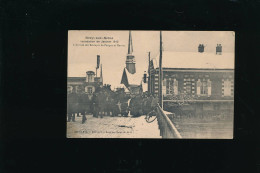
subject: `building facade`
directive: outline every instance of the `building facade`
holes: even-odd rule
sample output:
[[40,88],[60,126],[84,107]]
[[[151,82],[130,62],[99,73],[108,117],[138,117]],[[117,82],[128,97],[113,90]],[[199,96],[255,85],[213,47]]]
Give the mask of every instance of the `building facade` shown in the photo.
[[[163,54],[163,60],[162,69],[163,73],[162,82],[162,89],[164,108],[174,112],[178,112],[178,114],[211,115],[220,114],[233,115],[234,99],[234,53],[206,53],[200,50],[194,53],[188,52],[167,52]],[[158,95],[159,89],[159,69],[157,65],[158,58],[150,61],[150,75],[148,79],[148,88],[149,92],[155,95]],[[177,111],[175,107],[171,105],[179,105],[180,110]]]
[[103,86],[102,72],[100,77],[96,77],[95,74],[95,72],[91,71],[87,71],[86,73],[86,77],[68,77],[67,80],[67,90],[68,94],[73,92],[80,93],[85,93],[91,95],[95,92],[96,88],[99,87]]

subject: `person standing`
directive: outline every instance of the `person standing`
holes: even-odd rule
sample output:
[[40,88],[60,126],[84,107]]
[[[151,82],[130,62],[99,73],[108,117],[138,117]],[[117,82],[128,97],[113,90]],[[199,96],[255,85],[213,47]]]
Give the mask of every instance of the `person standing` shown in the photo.
[[71,121],[75,122],[75,115],[78,111],[78,98],[76,92],[75,94],[75,90],[73,90],[68,99],[69,107],[69,112],[70,116],[69,114],[69,120],[67,121],[73,120]]
[[102,119],[103,117],[103,116],[105,109],[105,105],[106,99],[105,101],[106,97],[105,99],[105,93],[101,90],[98,94],[98,100],[97,98],[98,102],[98,116],[99,114]]
[[151,109],[154,110],[155,110],[158,105],[159,100],[157,99],[159,98],[151,96],[151,101],[152,99],[151,104]]
[[149,112],[149,99],[145,94],[143,97],[142,103],[143,113],[146,114]]
[[70,122],[72,119],[72,95],[73,94],[69,93],[67,99],[68,97],[67,104],[68,108],[67,106],[67,111],[68,117],[67,122]]
[[129,100],[128,96],[124,93],[122,93],[120,101],[120,103],[118,103],[119,108],[121,108],[121,116],[123,116],[127,117],[129,112],[129,102],[128,104]]
[[121,103],[119,99],[118,102],[114,105],[116,105],[115,108],[115,114],[117,117],[120,113],[121,115]]
[[108,93],[106,91],[105,96],[104,110],[104,114],[107,116],[111,115],[110,114],[110,98]]
[[142,100],[141,96],[137,95],[138,96],[134,96],[130,101],[130,108],[131,114],[133,117],[137,117],[141,115],[142,115]]
[[120,94],[121,93],[118,92],[114,93],[114,97],[113,101],[114,99],[113,104],[113,114],[114,116],[118,116],[121,112],[121,105],[120,98]]
[[89,99],[87,94],[83,93],[80,94],[79,106],[80,104],[79,108],[80,106],[80,112],[82,116],[82,124],[84,124],[87,119],[86,116],[86,112],[89,111]]
[[99,110],[98,109],[98,94],[96,93],[94,93],[93,96],[91,103],[91,104],[90,108],[93,114],[94,115],[92,116],[97,118]]
[[135,110],[134,112],[135,104],[134,106],[135,98],[136,97],[132,96],[131,97],[129,105],[130,114],[133,116],[135,116]]
[[138,116],[144,115],[143,114],[143,107],[142,103],[143,99],[142,99],[141,95],[139,95],[137,96],[137,100],[136,107],[137,105]]
[[114,95],[112,96],[111,94],[110,99],[110,112],[111,112],[110,116],[113,116],[111,117],[115,116],[115,110],[116,104],[115,100]]

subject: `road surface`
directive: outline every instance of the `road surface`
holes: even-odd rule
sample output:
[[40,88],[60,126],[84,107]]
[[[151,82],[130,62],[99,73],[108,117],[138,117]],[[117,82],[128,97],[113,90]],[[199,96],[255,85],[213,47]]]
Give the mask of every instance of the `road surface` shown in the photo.
[[95,118],[91,115],[87,115],[87,120],[85,124],[81,124],[81,117],[76,117],[76,122],[67,122],[67,138],[161,138],[157,120],[151,123],[147,123],[144,118],[146,116],[134,117],[113,117],[105,116],[102,118]]

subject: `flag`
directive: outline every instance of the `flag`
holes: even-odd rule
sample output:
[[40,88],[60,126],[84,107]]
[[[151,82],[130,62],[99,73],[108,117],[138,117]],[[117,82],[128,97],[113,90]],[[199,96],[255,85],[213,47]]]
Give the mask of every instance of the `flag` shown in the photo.
[[98,70],[100,63],[100,55],[97,55],[97,67],[96,67]]

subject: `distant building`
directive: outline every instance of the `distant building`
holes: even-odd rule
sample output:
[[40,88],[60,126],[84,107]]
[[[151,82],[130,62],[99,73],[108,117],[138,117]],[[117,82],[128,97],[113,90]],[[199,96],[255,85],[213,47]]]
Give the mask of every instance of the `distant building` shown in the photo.
[[75,93],[79,93],[83,92],[92,95],[95,91],[97,87],[99,87],[103,86],[103,85],[102,66],[101,64],[100,73],[100,77],[98,77],[96,76],[94,71],[87,71],[86,73],[86,77],[68,77],[67,80],[67,92],[70,93],[73,91],[77,92]]
[[[200,47],[203,47],[203,51],[199,48],[198,52],[163,52],[162,59],[163,77],[162,92],[164,100],[164,104],[166,105],[171,102],[177,102],[182,101],[177,99],[169,99],[182,95],[186,95],[191,97],[185,97],[188,104],[188,106],[183,106],[183,112],[188,112],[192,114],[206,114],[225,112],[233,115],[234,99],[234,54],[226,52],[222,53],[222,47],[218,44],[216,53],[210,52],[204,52],[204,48],[201,44]],[[159,81],[158,75],[159,73],[159,57],[150,60],[150,73],[151,75],[148,79],[148,88],[150,93],[157,95],[159,87],[158,83]]]
[[121,84],[125,84],[123,85],[128,89],[130,93],[135,95],[140,93],[141,91],[142,93],[142,84],[141,86],[142,79],[136,74],[136,70],[135,63],[136,65],[135,57],[133,54],[133,45],[132,40],[131,31],[129,31],[129,36],[128,49],[128,53],[126,57],[126,66],[123,70],[123,72],[121,80]]

